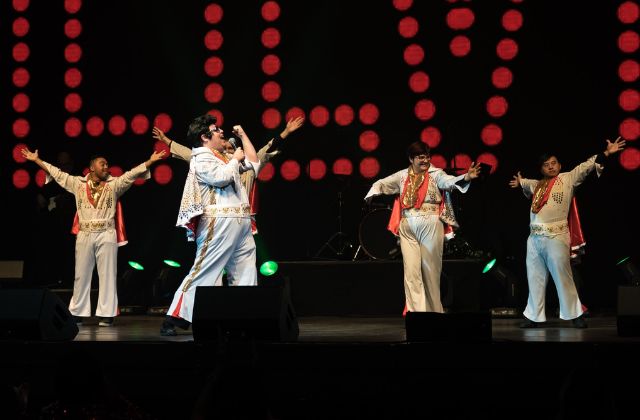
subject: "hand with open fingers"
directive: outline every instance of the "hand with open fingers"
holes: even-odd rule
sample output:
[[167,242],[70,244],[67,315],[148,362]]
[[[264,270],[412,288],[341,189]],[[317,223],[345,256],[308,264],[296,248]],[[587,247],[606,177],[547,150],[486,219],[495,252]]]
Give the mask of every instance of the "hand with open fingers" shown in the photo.
[[608,139],[606,140],[607,144],[606,148],[605,155],[609,155],[614,154],[624,149],[624,148],[626,144],[626,140],[622,139],[620,136],[613,142],[609,141]]
[[38,151],[36,148],[35,152],[31,152],[28,148],[24,147],[26,148],[21,149],[21,153],[23,157],[30,161],[35,161],[39,158]]
[[518,170],[517,175],[514,175],[512,180],[509,182],[509,186],[513,188],[517,188],[521,186],[521,182],[522,178],[520,170],[519,172]]
[[481,169],[480,162],[472,162],[472,163],[465,177],[466,180],[470,180],[475,179],[479,177],[481,173]]
[[157,140],[162,142],[166,145],[169,146],[172,141],[171,139],[167,137],[163,131],[159,128],[154,126],[152,130],[152,137]]

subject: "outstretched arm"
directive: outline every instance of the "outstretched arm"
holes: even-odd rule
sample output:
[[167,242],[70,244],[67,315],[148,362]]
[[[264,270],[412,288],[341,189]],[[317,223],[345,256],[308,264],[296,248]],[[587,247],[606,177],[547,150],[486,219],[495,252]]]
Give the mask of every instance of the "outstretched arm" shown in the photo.
[[175,157],[185,161],[189,162],[191,158],[191,149],[183,145],[178,143],[167,137],[165,133],[160,129],[158,127],[154,127],[152,131],[153,133],[153,138],[159,141],[170,147],[170,153]]
[[577,186],[581,184],[590,172],[594,169],[596,169],[597,175],[600,176],[603,166],[599,163],[603,162],[600,156],[608,157],[624,149],[627,142],[619,137],[613,142],[607,139],[607,145],[605,151],[600,155],[595,155],[591,157],[586,161],[577,166],[568,173],[573,186]]
[[512,180],[509,182],[509,186],[512,188],[522,187],[523,192],[527,198],[532,196],[538,181],[529,179],[523,178],[519,170],[516,175],[514,175]]
[[39,157],[38,150],[31,152],[27,147],[21,150],[22,155],[28,160],[34,162],[46,172],[54,180],[62,187],[66,190],[72,193],[75,193],[80,183],[79,177],[73,176],[48,163],[42,161]]

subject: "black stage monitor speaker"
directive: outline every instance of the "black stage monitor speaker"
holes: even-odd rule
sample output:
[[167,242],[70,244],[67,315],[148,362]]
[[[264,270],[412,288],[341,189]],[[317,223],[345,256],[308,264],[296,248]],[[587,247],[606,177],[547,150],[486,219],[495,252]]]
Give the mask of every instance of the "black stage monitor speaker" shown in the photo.
[[217,341],[220,337],[237,338],[252,338],[268,341],[295,341],[299,333],[297,318],[290,299],[289,287],[286,283],[284,286],[234,286],[230,287],[208,286],[201,286],[196,289],[192,326],[194,340]]
[[628,337],[635,336],[640,336],[640,286],[618,286],[617,311],[617,331],[619,336],[624,336]]
[[53,341],[69,341],[74,339],[79,330],[69,310],[59,297],[47,289],[0,289],[0,339],[15,339]]
[[408,312],[405,319],[406,337],[407,341],[413,342],[438,341],[490,341],[492,337],[491,313],[487,312],[467,313],[450,313],[446,314],[429,312]]

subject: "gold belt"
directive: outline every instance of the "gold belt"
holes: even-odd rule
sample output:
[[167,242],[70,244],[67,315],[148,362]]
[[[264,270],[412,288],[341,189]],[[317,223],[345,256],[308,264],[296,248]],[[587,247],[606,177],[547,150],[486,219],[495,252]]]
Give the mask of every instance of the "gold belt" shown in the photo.
[[531,234],[535,235],[548,236],[552,236],[560,234],[569,232],[568,222],[564,221],[560,222],[550,223],[535,224],[531,224],[530,228]]
[[414,208],[404,209],[402,212],[402,216],[405,217],[420,216],[433,214],[438,215],[440,212],[440,204],[435,204],[428,203],[423,205],[419,208]]
[[204,211],[203,217],[207,217],[211,218],[216,217],[250,217],[251,213],[251,209],[249,205],[245,206],[235,206],[221,207],[207,206]]
[[80,230],[90,232],[100,232],[105,231],[115,226],[114,219],[108,220],[92,220],[88,221],[80,222]]

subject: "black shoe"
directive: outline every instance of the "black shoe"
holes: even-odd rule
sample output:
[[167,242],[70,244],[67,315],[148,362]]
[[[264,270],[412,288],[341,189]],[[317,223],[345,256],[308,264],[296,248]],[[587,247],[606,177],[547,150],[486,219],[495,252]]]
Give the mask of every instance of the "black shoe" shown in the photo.
[[101,317],[99,324],[97,324],[101,327],[109,327],[113,326],[114,318],[112,317],[103,317],[102,319]]
[[82,326],[83,324],[83,317],[77,316],[73,316],[75,324],[78,326]]
[[165,320],[162,325],[160,331],[160,335],[163,336],[177,336],[177,331],[176,333],[175,326],[170,322]]
[[532,321],[528,319],[525,320],[525,321],[519,324],[519,328],[527,329],[534,328],[539,328],[541,327],[541,323]]
[[571,320],[574,328],[583,329],[588,328],[588,326],[582,315],[579,317]]
[[175,317],[171,316],[166,316],[165,321],[169,324],[171,324],[174,328],[176,327],[180,328],[184,330],[188,330],[191,324],[190,322],[182,318]]

